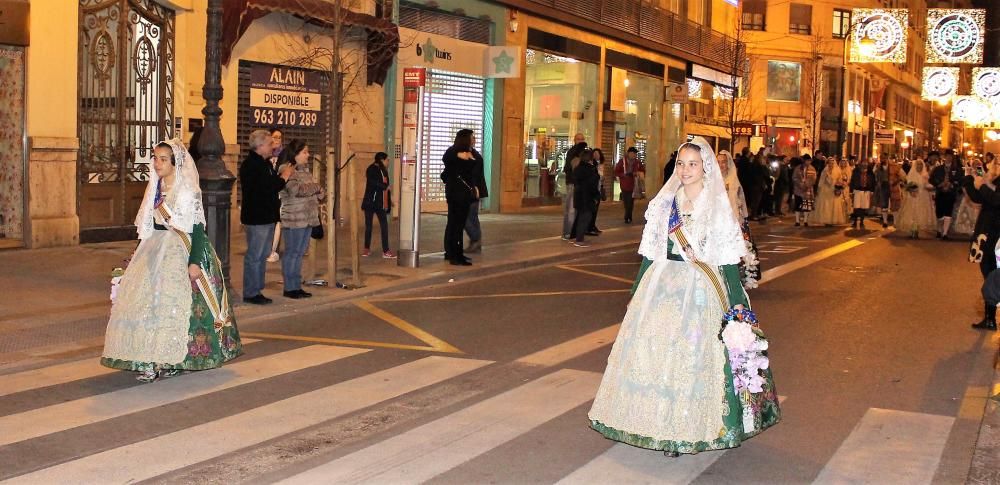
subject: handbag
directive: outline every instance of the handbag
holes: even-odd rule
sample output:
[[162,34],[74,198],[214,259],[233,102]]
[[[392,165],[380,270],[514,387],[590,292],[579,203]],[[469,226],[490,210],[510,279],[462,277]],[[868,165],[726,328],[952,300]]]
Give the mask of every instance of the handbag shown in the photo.
[[459,176],[458,175],[457,179],[462,182],[463,185],[468,189],[473,200],[479,200],[479,192],[478,187],[472,186],[465,181],[463,177]]
[[323,239],[325,235],[325,232],[321,217],[318,217],[318,225],[312,226],[311,231],[311,235],[310,235],[312,239]]

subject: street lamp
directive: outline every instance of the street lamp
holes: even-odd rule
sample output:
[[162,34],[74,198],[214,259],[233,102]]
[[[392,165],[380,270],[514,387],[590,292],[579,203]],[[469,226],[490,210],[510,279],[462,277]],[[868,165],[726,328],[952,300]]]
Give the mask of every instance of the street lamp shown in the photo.
[[[840,111],[840,116],[838,134],[837,151],[840,156],[846,156],[844,148],[844,144],[847,133],[846,110],[847,112],[847,94],[848,70],[850,46],[850,38],[854,33],[855,27],[851,26],[844,38],[844,44],[842,70],[841,85],[841,99],[842,105]],[[859,52],[866,57],[871,57],[875,52],[877,42],[866,34],[858,41],[859,47]]]
[[208,236],[221,261],[223,274],[229,280],[230,256],[230,221],[231,195],[235,177],[226,167],[222,159],[225,149],[225,144],[219,124],[222,112],[219,103],[223,95],[223,89],[221,85],[221,48],[223,0],[208,0],[205,81],[203,88],[203,97],[206,103],[203,109],[204,124],[197,149],[202,156],[196,162],[199,172],[206,218]]

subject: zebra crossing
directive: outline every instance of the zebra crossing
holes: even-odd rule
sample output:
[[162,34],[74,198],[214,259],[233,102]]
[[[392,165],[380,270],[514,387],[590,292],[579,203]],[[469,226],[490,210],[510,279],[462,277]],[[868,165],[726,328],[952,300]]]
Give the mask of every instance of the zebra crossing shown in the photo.
[[[446,406],[409,425],[374,435],[373,439],[330,450],[310,460],[272,469],[255,481],[291,484],[448,482],[447,477],[567,416],[588,408],[602,377],[598,371],[560,367],[574,358],[605,351],[617,326],[612,326],[505,363],[466,357],[411,354],[407,358],[393,357],[388,364],[376,357],[383,350],[323,345],[285,346],[273,353],[246,356],[220,369],[183,375],[146,385],[133,384],[61,403],[4,414],[4,399],[51,386],[88,386],[106,374],[86,360],[16,374],[0,375],[0,484],[112,484],[145,481],[160,482],[175,474],[225,459],[235,460],[274,440],[394,402],[408,395],[432,390],[464,378],[476,383],[478,395],[457,406]],[[931,483],[954,417],[871,408],[831,455],[806,481],[821,483]],[[598,449],[553,482],[569,484],[614,483],[687,483],[710,480],[705,473],[742,449],[667,459],[660,453],[611,442],[588,430],[582,418],[571,435],[595,444],[587,449]],[[90,437],[124,420],[147,421],[172,409],[199,415],[200,407],[208,410],[179,429],[152,424],[125,438],[107,432],[107,442],[94,441],[76,446],[71,454],[62,450],[78,431],[94,430]],[[490,369],[529,368],[526,378],[499,389],[471,378]],[[294,385],[299,389],[288,396],[245,405],[228,415],[217,409],[264,393],[268,388]],[[301,378],[345,366],[348,360],[363,371],[309,387]],[[532,459],[543,464],[568,460],[560,455],[573,441],[524,452],[543,454]],[[744,448],[764,445],[752,440]],[[747,481],[766,481],[765,475]]]

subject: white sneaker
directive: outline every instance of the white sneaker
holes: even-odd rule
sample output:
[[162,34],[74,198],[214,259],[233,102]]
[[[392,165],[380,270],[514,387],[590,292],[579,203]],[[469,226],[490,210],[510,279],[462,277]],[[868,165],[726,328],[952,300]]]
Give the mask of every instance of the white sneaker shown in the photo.
[[276,252],[272,252],[270,256],[268,257],[266,261],[272,263],[277,262],[281,259],[280,258],[279,254]]
[[575,247],[586,248],[591,246],[585,242],[574,242],[573,244]]

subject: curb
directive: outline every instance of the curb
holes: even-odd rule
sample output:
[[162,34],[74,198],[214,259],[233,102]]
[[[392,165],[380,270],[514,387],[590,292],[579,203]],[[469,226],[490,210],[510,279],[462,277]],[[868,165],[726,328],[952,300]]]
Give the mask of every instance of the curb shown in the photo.
[[[503,261],[491,264],[487,263],[475,266],[468,269],[442,270],[424,275],[401,279],[399,283],[391,283],[386,285],[366,287],[354,290],[347,290],[327,296],[314,296],[307,307],[297,307],[293,304],[269,305],[274,310],[260,310],[237,316],[237,320],[241,326],[284,316],[322,309],[377,295],[399,293],[417,289],[424,289],[445,284],[449,284],[449,280],[461,278],[465,281],[494,276],[505,273],[583,258],[600,254],[610,251],[625,249],[632,247],[638,248],[639,241],[593,244],[588,248],[575,248],[570,252],[549,255],[516,261]],[[245,304],[236,306],[235,310],[255,308]]]
[[[1000,349],[994,359],[994,375],[992,388],[989,392],[979,433],[966,483],[978,485],[996,484],[1000,483]],[[994,338],[994,342],[998,342],[998,338]]]

